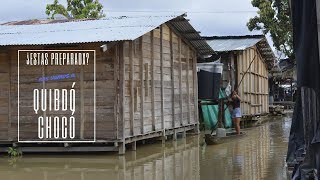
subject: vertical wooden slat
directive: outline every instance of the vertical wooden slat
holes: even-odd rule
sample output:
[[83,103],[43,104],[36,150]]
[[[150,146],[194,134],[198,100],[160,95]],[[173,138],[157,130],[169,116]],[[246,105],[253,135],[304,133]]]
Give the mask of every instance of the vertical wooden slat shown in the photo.
[[[248,50],[249,49],[245,50],[246,54],[246,69],[249,68],[248,74],[249,78],[249,82],[248,80],[249,86],[249,97],[251,97],[247,100],[251,103],[251,106],[249,103],[249,113],[247,114],[252,115],[253,113],[253,108],[252,104],[255,103],[253,101],[253,96],[254,96],[253,92],[254,86],[253,88],[254,82],[253,84],[254,78],[252,74],[253,70],[252,69],[252,65],[251,67],[250,65],[251,61],[252,61],[249,52],[248,54]],[[249,67],[250,66],[250,69]]]
[[125,52],[124,47],[124,43],[123,41],[120,45],[119,50],[119,122],[120,120],[122,124],[121,131],[122,131],[121,136],[122,140],[119,150],[119,154],[124,154],[125,152],[125,120],[124,116],[125,110],[124,106],[125,90],[125,71],[124,54]]
[[141,134],[144,134],[144,80],[143,76],[144,72],[143,53],[143,37],[142,35],[139,39],[140,58],[139,60],[140,70],[140,122]]
[[178,56],[179,60],[179,93],[180,99],[179,103],[180,109],[180,125],[183,125],[183,118],[182,99],[183,98],[182,95],[182,69],[181,54],[181,48],[182,44],[181,42],[181,38],[179,38],[178,46],[179,50]]
[[172,127],[175,127],[175,103],[174,86],[174,59],[173,42],[173,33],[171,29],[170,30],[170,54],[171,62],[170,60],[171,66],[171,85],[172,101]]
[[122,123],[122,135],[123,141],[125,138],[125,129],[124,112],[124,106],[125,88],[125,73],[124,56],[124,43],[123,41],[120,45],[119,52],[119,106],[119,118]]
[[198,80],[196,67],[197,63],[197,59],[196,52],[194,52],[193,61],[193,81],[194,85],[193,83],[194,91],[194,121],[198,124],[197,127],[197,133],[199,130],[199,121],[198,117],[199,119],[198,104]]
[[[9,89],[8,104],[8,119],[7,132],[8,130],[7,134],[8,140],[12,140],[10,130],[11,132],[11,126],[12,122],[11,115],[11,102],[12,100],[11,95],[11,89],[12,85],[10,84],[12,84],[10,78],[9,81]],[[10,75],[12,75],[11,68],[12,64],[11,61],[11,57],[10,59],[7,52],[6,54],[6,58],[8,62],[9,66],[9,77],[13,77]]]
[[187,102],[188,108],[187,106],[188,112],[188,124],[192,123],[191,122],[191,117],[190,102],[190,95],[189,74],[190,53],[190,49],[188,46],[187,51],[186,66],[187,66],[186,69],[186,78],[187,94]]
[[145,96],[148,97],[149,95],[149,81],[150,83],[149,78],[149,64],[148,63],[144,63],[145,73]]
[[118,43],[115,47],[114,60],[114,82],[115,92],[114,107],[114,111],[115,129],[115,135],[117,139],[120,138],[119,135],[119,124],[118,107],[118,98],[119,90],[118,86],[119,78],[119,58],[118,53],[119,49],[119,47]]
[[[160,60],[161,82],[161,123],[162,121],[161,126],[163,130],[164,131],[165,131],[165,127],[164,114],[164,90],[163,73],[163,28],[161,24],[160,29]],[[163,132],[164,134],[162,135],[165,135],[165,132]]]
[[245,113],[244,108],[244,101],[245,99],[243,95],[242,84],[239,84],[241,80],[242,76],[241,77],[242,62],[243,62],[242,58],[242,54],[240,53],[238,53],[237,58],[237,70],[236,68],[237,78],[238,76],[236,83],[237,81],[238,91],[238,92],[241,98],[242,98],[241,105],[241,112],[244,113]]
[[80,115],[80,139],[84,139],[85,123],[84,105],[84,69],[82,65],[80,68],[80,110],[81,108]]
[[135,95],[134,90],[134,65],[133,58],[134,54],[133,45],[133,41],[130,41],[129,46],[129,54],[130,76],[129,74],[130,82],[130,131],[131,135],[134,135],[134,99]]
[[151,31],[151,103],[152,109],[151,107],[152,115],[152,129],[155,130],[155,96],[154,79],[154,65],[155,67],[154,60],[155,62],[154,57],[154,31]]

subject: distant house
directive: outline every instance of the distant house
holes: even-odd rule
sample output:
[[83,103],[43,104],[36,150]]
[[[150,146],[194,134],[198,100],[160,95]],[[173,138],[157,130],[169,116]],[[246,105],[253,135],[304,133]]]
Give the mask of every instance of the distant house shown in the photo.
[[270,71],[270,75],[269,84],[271,91],[270,95],[273,96],[273,100],[276,101],[292,101],[294,92],[296,90],[295,83],[297,79],[297,75],[295,61],[291,59],[287,58],[283,59],[281,59]]
[[264,35],[247,35],[245,36],[218,36],[204,37],[213,50],[217,53],[224,65],[223,78],[223,88],[225,88],[229,82],[233,90],[237,90],[242,99],[241,104],[241,109],[244,116],[254,116],[266,114],[269,112],[268,97],[269,92],[268,83],[268,71],[273,67],[275,60],[275,56]]
[[[197,76],[196,69],[197,57],[214,53],[212,49],[187,20],[184,15],[180,15],[152,16],[129,16],[113,17],[97,20],[38,20],[11,22],[0,26],[0,114],[0,141],[11,142],[17,142],[17,62],[17,51],[24,49],[34,49],[39,50],[48,49],[59,50],[64,49],[75,50],[96,50],[96,144],[90,148],[86,148],[85,151],[106,151],[117,150],[121,153],[125,153],[125,144],[132,143],[134,148],[136,141],[157,137],[164,137],[168,135],[192,130],[198,132],[197,83]],[[58,74],[62,72],[71,72],[76,71],[76,76],[78,92],[84,92],[93,88],[93,83],[86,77],[92,77],[86,68],[75,70],[71,67],[55,68],[50,71],[40,67],[36,69],[30,69],[26,68],[20,72],[20,82],[20,99],[24,101],[20,106],[20,111],[26,112],[30,111],[30,99],[24,91],[31,91],[35,84],[55,85],[63,87],[65,83],[71,84],[68,80],[51,82],[39,82],[33,77]],[[78,93],[79,101],[75,115],[80,120],[76,135],[76,140],[92,139],[94,135],[89,127],[93,119],[88,116],[94,112],[92,104],[88,103],[93,96],[82,93]],[[37,125],[35,121],[26,121],[32,119],[29,113],[20,113],[20,119],[24,120],[20,126],[27,129],[19,134],[26,139],[34,140],[37,135]],[[64,151],[63,146],[53,147],[57,151]],[[101,46],[106,44],[107,52],[101,52]],[[28,151],[41,151],[41,147],[37,147]],[[67,151],[79,150],[75,148]],[[47,151],[49,147],[42,151]]]

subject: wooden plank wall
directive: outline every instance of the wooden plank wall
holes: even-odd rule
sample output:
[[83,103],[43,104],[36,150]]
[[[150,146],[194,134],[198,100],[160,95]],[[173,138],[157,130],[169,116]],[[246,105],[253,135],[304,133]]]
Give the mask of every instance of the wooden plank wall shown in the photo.
[[[17,121],[18,117],[17,102],[17,93],[18,89],[17,82],[17,61],[18,50],[25,49],[53,49],[57,50],[78,49],[85,49],[96,50],[96,132],[97,139],[117,139],[116,115],[115,110],[116,94],[115,96],[117,78],[114,71],[115,56],[116,46],[109,50],[105,53],[101,53],[99,49],[101,43],[92,43],[69,47],[19,46],[10,47],[5,53],[0,53],[0,62],[4,63],[0,69],[0,83],[4,83],[1,91],[1,95],[6,93],[6,99],[0,99],[0,113],[4,112],[3,106],[8,113],[0,114],[0,124],[7,123],[7,126],[2,126],[4,130],[0,130],[0,140],[17,140]],[[34,111],[30,111],[33,101],[33,89],[38,88],[70,88],[72,82],[76,82],[75,88],[76,90],[76,110],[75,114],[76,122],[76,140],[93,138],[93,84],[93,61],[90,62],[89,66],[81,67],[71,66],[67,66],[57,68],[49,65],[45,67],[33,66],[28,66],[23,62],[20,61],[20,129],[20,133],[24,140],[38,140],[37,135],[37,117],[35,117]],[[64,79],[57,81],[51,81],[44,83],[36,81],[39,77],[66,73],[76,73],[76,79]],[[65,112],[56,112],[53,114],[62,115]],[[4,103],[11,101],[10,105]]]
[[125,137],[138,135],[156,131],[160,131],[170,128],[181,127],[185,125],[198,123],[194,102],[197,83],[195,83],[196,78],[194,78],[196,69],[196,52],[188,45],[175,33],[166,25],[162,26],[133,41],[124,42],[125,82],[125,104],[125,113],[124,117],[125,123]]
[[10,63],[8,59],[8,55],[7,51],[0,51],[0,140],[4,140],[8,139],[8,127],[10,123],[9,124],[10,111],[9,104],[10,100],[9,96],[10,92],[10,80],[9,82],[10,76]]
[[[195,105],[197,94],[196,59],[196,52],[191,47],[166,25],[162,25],[161,28],[156,29],[133,41],[122,42],[115,45],[106,53],[101,53],[99,49],[101,43],[93,43],[78,45],[69,49],[96,49],[96,101],[97,139],[117,139],[157,131],[175,128],[198,123],[197,109]],[[37,67],[25,67],[25,63],[20,63],[21,91],[22,97],[20,97],[21,127],[28,130],[21,135],[31,140],[36,139],[37,123],[33,118],[34,113],[27,110],[32,104],[33,88],[54,87],[58,84],[60,87],[69,86],[71,81],[65,80],[60,82],[40,83],[35,81],[36,77],[74,71],[77,76],[75,89],[82,93],[76,95],[79,112],[76,116],[81,120],[78,125],[77,139],[93,138],[93,132],[86,129],[92,129],[92,121],[93,105],[91,101],[93,84],[92,79],[92,68],[86,67],[65,67],[57,69],[49,66],[41,68]],[[0,56],[0,61],[3,65],[0,73],[0,83],[3,83],[0,100],[0,123],[8,126],[3,126],[6,131],[1,131],[0,139],[17,138],[17,49],[60,49],[57,47],[27,46],[11,47],[11,48]],[[5,68],[9,62],[12,68]],[[6,104],[10,99],[11,105]]]
[[[117,137],[116,115],[115,112],[116,92],[117,84],[117,75],[115,75],[116,54],[118,46],[119,45],[115,45],[110,49],[106,52],[101,52],[99,48],[101,45],[101,43],[92,43],[88,44],[82,44],[79,49],[85,49],[96,50],[96,139],[116,139]],[[88,66],[85,66],[83,70],[84,76],[83,82],[84,86],[84,116],[85,121],[84,128],[92,130],[93,105],[92,100],[93,95],[92,92],[93,84],[92,79],[93,63]],[[83,138],[93,138],[93,132],[86,130]]]
[[[255,46],[238,53],[237,60],[237,64],[238,70],[237,68],[238,83],[239,83],[243,75],[249,67],[248,73],[244,77],[242,82],[239,87],[238,92],[242,100],[241,105],[241,109],[244,116],[250,116],[266,114],[269,112],[268,91],[268,69],[256,47]],[[250,66],[250,64],[253,58],[255,59]]]

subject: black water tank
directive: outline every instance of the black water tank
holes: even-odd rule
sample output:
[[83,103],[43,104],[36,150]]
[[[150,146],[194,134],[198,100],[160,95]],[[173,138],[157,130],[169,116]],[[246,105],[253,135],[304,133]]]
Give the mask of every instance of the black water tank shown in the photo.
[[199,63],[197,64],[198,70],[198,99],[201,100],[211,100],[218,99],[219,97],[220,84],[222,75],[222,70],[223,64],[221,63]]

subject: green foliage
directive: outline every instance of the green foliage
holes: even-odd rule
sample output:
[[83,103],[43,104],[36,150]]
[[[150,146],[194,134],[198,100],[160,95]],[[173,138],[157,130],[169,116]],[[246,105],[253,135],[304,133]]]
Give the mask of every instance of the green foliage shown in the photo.
[[292,28],[290,17],[290,9],[288,0],[252,0],[252,6],[258,8],[258,16],[251,18],[247,24],[247,26],[250,31],[255,30],[261,30],[265,34],[270,33],[272,39],[276,50],[280,51],[289,58],[294,59],[293,47],[293,43]]
[[12,167],[16,167],[18,161],[21,157],[22,156],[18,157],[12,157],[9,159],[8,160],[9,165]]
[[8,150],[8,155],[11,157],[18,157],[22,155],[22,152],[17,148],[13,147],[9,147]]
[[64,16],[69,19],[74,19],[93,18],[97,19],[100,18],[105,17],[105,15],[103,12],[103,5],[98,2],[98,0],[67,0],[67,7],[62,6],[64,5],[59,4],[58,0],[54,0],[54,4],[48,4],[46,7],[46,13],[49,17],[50,19],[54,19],[55,14],[60,14]]

